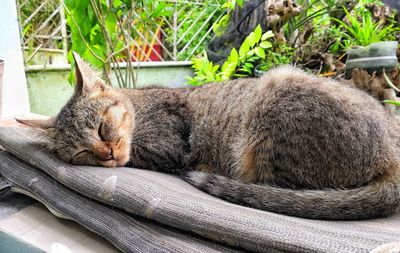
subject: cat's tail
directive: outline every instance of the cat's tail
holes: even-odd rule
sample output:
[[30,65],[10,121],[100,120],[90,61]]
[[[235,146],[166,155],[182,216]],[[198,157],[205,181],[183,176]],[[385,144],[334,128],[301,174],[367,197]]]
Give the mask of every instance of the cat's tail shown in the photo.
[[251,184],[247,184],[232,180],[225,177],[207,173],[195,171],[192,171],[185,175],[185,180],[200,189],[210,194],[230,202],[259,209],[287,215],[313,219],[348,220],[352,220],[384,217],[400,211],[400,177],[398,168],[381,176],[369,184],[358,188],[348,189],[304,190],[295,190],[265,185]]

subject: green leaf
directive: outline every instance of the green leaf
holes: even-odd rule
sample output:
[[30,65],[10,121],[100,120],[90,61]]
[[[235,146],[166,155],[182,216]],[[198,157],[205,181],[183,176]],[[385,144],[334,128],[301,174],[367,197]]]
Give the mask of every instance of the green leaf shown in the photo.
[[246,56],[249,57],[253,56],[255,54],[255,50],[251,50],[247,52]]
[[390,100],[384,100],[383,103],[390,104],[397,106],[400,106],[400,101]]
[[24,27],[23,32],[23,36],[25,36],[30,30],[33,26],[33,24],[31,23],[29,23]]
[[265,57],[265,53],[264,49],[260,47],[256,47],[255,50],[255,54],[261,58],[264,59]]
[[257,26],[254,31],[254,35],[255,43],[258,43],[260,41],[262,34],[262,29],[260,24],[258,25]]
[[239,50],[239,56],[240,58],[245,57],[246,57],[246,56],[250,49],[250,47],[247,40],[245,40],[242,44]]
[[122,0],[122,2],[124,2],[127,6],[131,6],[132,4],[132,0]]
[[274,37],[274,33],[272,31],[268,31],[262,35],[261,40],[264,41],[268,39],[269,38],[270,38]]
[[86,47],[86,46],[84,42],[79,35],[80,34],[76,31],[73,31],[72,33],[71,40],[72,44],[71,42],[72,47],[71,49],[79,54],[83,54],[84,51],[85,53]]
[[89,38],[90,38],[88,42],[93,43],[104,44],[104,37],[101,28],[99,24],[97,24],[92,27]]
[[254,46],[256,43],[255,33],[253,31],[252,34],[251,32],[245,40],[246,43],[246,40],[250,48],[254,47]]
[[252,64],[253,63],[248,62],[244,63],[245,66],[250,68],[254,68],[254,65]]
[[[74,17],[80,29],[83,36],[85,37],[90,34],[91,27],[91,23],[87,17],[86,15],[81,15],[80,13],[76,12],[74,12]],[[74,27],[76,26],[74,25],[76,24],[72,23]],[[86,14],[86,11],[85,12]]]
[[149,18],[151,19],[155,19],[161,17],[168,17],[172,15],[173,13],[173,11],[172,10],[167,8],[167,6],[165,2],[159,2],[154,11],[151,13],[150,14]]
[[68,76],[68,82],[71,84],[69,85],[74,85],[76,84],[75,71],[74,66],[73,69],[71,64],[71,68],[72,68]]
[[215,22],[212,26],[213,32],[218,36],[222,35],[222,34],[225,30],[229,23],[229,18],[231,17],[227,14],[228,15],[224,15],[219,21]]
[[221,79],[226,80],[230,79],[230,78],[233,74],[239,62],[239,57],[236,49],[234,48],[233,48],[228,58],[224,63],[221,69],[221,71],[220,75]]
[[241,68],[238,70],[249,74],[253,73],[251,71],[251,70],[245,68]]
[[[90,63],[93,67],[100,69],[103,68],[104,65],[105,64],[96,57],[97,56],[99,57],[104,60],[105,59],[105,55],[104,50],[101,46],[97,45],[92,45],[94,46],[90,46],[91,50],[87,50],[81,55],[83,59]],[[95,54],[94,56],[92,52],[93,52],[97,55],[95,56]]]
[[96,17],[94,13],[94,11],[91,5],[89,5],[87,9],[87,15],[89,16],[87,16],[89,20],[91,23],[96,22]]
[[252,62],[257,60],[260,58],[257,56],[252,56],[246,60],[248,62]]
[[82,12],[86,9],[89,4],[89,0],[85,0],[79,1],[81,0],[70,0],[65,2],[66,6],[71,10],[76,10]]
[[111,37],[115,37],[116,35],[117,19],[114,14],[110,13],[107,14],[105,21],[106,28],[108,32],[111,35],[115,35]]
[[236,74],[233,76],[238,77],[246,77],[249,75],[241,74]]
[[234,47],[231,51],[230,58],[231,58],[230,61],[236,63],[238,62],[239,58],[239,56],[237,51]]
[[271,43],[267,41],[262,41],[264,42],[261,42],[259,46],[262,48],[267,49],[268,48],[272,48],[272,43]]

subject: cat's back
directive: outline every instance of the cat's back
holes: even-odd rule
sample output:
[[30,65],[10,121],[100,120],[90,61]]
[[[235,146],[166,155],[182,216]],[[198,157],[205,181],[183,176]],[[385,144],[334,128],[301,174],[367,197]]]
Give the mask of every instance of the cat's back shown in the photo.
[[[238,159],[235,155],[241,156],[243,149],[265,143],[273,148],[271,161],[276,170],[302,167],[316,172],[316,179],[320,168],[327,172],[336,175],[338,171],[346,171],[349,167],[366,174],[366,170],[378,161],[384,166],[390,161],[384,157],[393,150],[390,142],[397,142],[397,137],[389,134],[393,121],[377,100],[364,92],[329,79],[310,75],[296,68],[286,66],[271,70],[260,78],[236,80],[222,84],[214,84],[195,90],[189,97],[194,126],[192,134],[194,147],[202,150],[198,153],[209,154],[208,158],[228,166],[230,162]],[[331,184],[327,182],[320,182],[320,186],[325,187]],[[377,170],[369,172],[373,178]],[[305,181],[305,187],[317,187],[316,185],[308,186]]]
[[[302,179],[302,172],[295,168],[301,168],[309,173],[304,179],[303,187],[307,188],[330,187],[339,181],[341,186],[346,187],[355,186],[351,178],[356,178],[362,175],[371,179],[397,158],[392,155],[395,147],[394,143],[398,143],[398,134],[393,134],[392,129],[397,128],[397,124],[378,101],[363,91],[345,85],[332,80],[307,74],[300,70],[290,67],[273,69],[260,79],[261,83],[257,88],[252,105],[247,112],[242,131],[246,133],[245,139],[250,139],[249,143],[268,143],[273,147],[269,161],[274,171],[291,171],[280,178],[289,183],[292,172],[297,171],[297,177]],[[345,171],[349,175],[340,181],[336,177]],[[322,172],[329,176],[323,181],[320,176]]]
[[[218,121],[215,123],[243,120],[247,118],[258,118],[265,114],[269,114],[273,111],[280,116],[294,116],[298,112],[303,112],[306,116],[315,109],[320,109],[319,113],[326,113],[325,117],[331,117],[349,115],[364,117],[369,115],[378,118],[382,123],[391,122],[391,119],[377,100],[365,92],[330,79],[308,74],[297,68],[290,66],[282,66],[269,71],[263,76],[259,78],[250,78],[234,80],[220,83],[214,83],[193,89],[189,92],[185,103],[195,120],[203,121],[207,119]],[[214,117],[222,120],[212,119]]]
[[253,90],[254,96],[251,107],[256,111],[261,111],[265,114],[274,114],[278,117],[297,117],[304,119],[308,118],[314,120],[318,117],[347,120],[351,119],[361,121],[372,118],[384,127],[384,125],[392,122],[392,119],[384,109],[380,102],[365,92],[358,89],[331,79],[308,74],[301,70],[290,66],[284,66],[273,69],[260,78],[257,87]]

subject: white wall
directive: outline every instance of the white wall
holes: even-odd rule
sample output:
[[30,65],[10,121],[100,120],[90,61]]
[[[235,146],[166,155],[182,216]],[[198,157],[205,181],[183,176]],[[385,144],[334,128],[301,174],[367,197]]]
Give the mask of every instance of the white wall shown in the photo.
[[15,0],[0,0],[0,58],[4,60],[5,64],[4,66],[3,85],[2,108],[2,117],[5,118],[29,113],[29,104],[26,81],[23,62],[23,57],[20,43],[19,24]]

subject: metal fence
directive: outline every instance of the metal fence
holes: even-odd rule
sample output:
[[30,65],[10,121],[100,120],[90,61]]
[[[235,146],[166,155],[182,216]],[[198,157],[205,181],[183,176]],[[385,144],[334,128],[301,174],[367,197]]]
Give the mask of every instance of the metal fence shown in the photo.
[[60,54],[63,61],[66,62],[66,57],[68,50],[68,36],[65,15],[60,1],[46,0],[18,0],[18,11],[20,23],[21,37],[21,42],[24,53],[24,57],[25,65],[34,64],[38,62],[44,65],[54,64],[53,63],[51,55],[55,55]]
[[[173,11],[173,15],[163,18],[162,26],[155,30],[150,30],[136,29],[137,39],[136,44],[139,52],[133,60],[138,61],[186,61],[203,50],[206,44],[213,36],[212,29],[212,23],[219,19],[225,14],[221,6],[222,1],[212,0],[198,0],[194,1],[174,0],[159,0],[166,3]],[[22,36],[21,43],[24,50],[25,65],[50,65],[59,63],[61,61],[56,59],[57,57],[66,63],[66,59],[68,48],[71,43],[69,29],[65,17],[63,1],[45,0],[17,0],[18,4],[21,32]],[[154,48],[151,53],[144,52],[143,48],[150,47]],[[135,18],[139,19],[139,14],[134,11]]]

